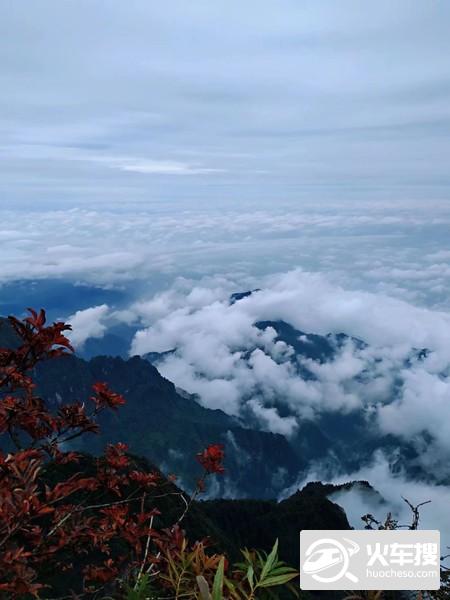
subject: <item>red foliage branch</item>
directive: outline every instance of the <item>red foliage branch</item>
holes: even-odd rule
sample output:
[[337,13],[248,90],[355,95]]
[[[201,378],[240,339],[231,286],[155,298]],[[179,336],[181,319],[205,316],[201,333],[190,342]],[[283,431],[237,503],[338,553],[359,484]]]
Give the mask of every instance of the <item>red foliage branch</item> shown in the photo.
[[197,454],[197,459],[207,473],[216,473],[221,474],[224,472],[224,468],[222,464],[224,457],[224,450],[222,444],[214,444],[209,446],[204,450]]
[[[126,402],[122,396],[110,390],[106,383],[95,383],[88,405],[80,402],[64,404],[53,410],[36,394],[32,375],[37,363],[72,352],[73,348],[64,333],[72,328],[63,322],[46,325],[46,312],[29,309],[30,315],[22,321],[10,316],[9,321],[20,341],[17,348],[0,349],[0,443],[0,522],[0,591],[12,597],[27,595],[37,596],[44,586],[42,573],[70,571],[82,556],[84,591],[95,590],[94,584],[106,585],[120,574],[146,572],[157,559],[149,550],[150,539],[161,544],[165,535],[153,528],[153,520],[158,511],[145,501],[151,489],[160,484],[160,475],[134,467],[125,444],[108,445],[104,455],[95,461],[95,470],[88,477],[79,466],[82,457],[73,451],[63,449],[69,442],[82,435],[98,432],[96,417],[103,410],[115,410]],[[210,446],[197,457],[206,474],[222,472],[223,449],[218,446]],[[46,474],[52,465],[56,468],[71,467],[71,472],[52,484]],[[93,502],[99,498],[105,498],[105,502]]]

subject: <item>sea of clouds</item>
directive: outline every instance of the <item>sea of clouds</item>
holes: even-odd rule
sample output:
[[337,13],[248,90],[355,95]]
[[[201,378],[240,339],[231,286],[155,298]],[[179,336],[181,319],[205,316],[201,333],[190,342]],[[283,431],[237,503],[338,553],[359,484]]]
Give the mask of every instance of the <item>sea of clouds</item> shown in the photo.
[[[228,277],[205,277],[199,281],[179,278],[167,289],[119,310],[103,305],[74,314],[72,323],[81,336],[103,335],[111,323],[124,322],[137,327],[129,355],[175,350],[160,359],[158,366],[161,373],[181,388],[196,394],[200,403],[209,408],[219,408],[255,426],[291,437],[304,420],[314,420],[324,413],[349,414],[353,411],[363,411],[373,433],[391,434],[419,448],[421,465],[438,478],[445,477],[450,451],[450,315],[445,311],[415,305],[405,300],[374,292],[346,288],[331,282],[322,274],[297,269],[252,280],[259,288],[249,296],[231,304],[230,296],[241,282]],[[389,509],[405,524],[409,518],[409,510],[401,495],[416,503],[431,499],[434,506],[422,508],[422,527],[438,527],[450,540],[450,522],[447,515],[450,492],[448,487],[421,480],[412,480],[411,476],[391,469],[391,457],[379,451],[373,460],[357,471],[332,473],[319,461],[282,495],[288,495],[312,479],[338,483],[358,479],[368,480],[387,502],[382,504],[357,491],[340,493],[334,499],[344,507],[353,526],[362,526],[361,515],[370,512],[381,519]],[[363,346],[349,339],[331,361],[323,364],[307,359],[302,362],[315,376],[314,380],[304,380],[296,367],[292,348],[277,339],[274,328],[261,329],[254,324],[262,320],[285,321],[300,331],[325,335],[343,332],[367,343]],[[428,348],[429,354],[420,360],[414,359],[414,349]],[[392,390],[400,378],[402,383],[394,398]]]
[[[181,388],[197,395],[200,403],[257,424],[262,429],[291,436],[303,420],[313,420],[326,412],[348,413],[362,411],[380,434],[392,434],[409,442],[423,443],[422,433],[430,435],[426,448],[421,447],[421,460],[438,472],[440,467],[433,464],[436,456],[450,456],[450,315],[446,312],[418,306],[378,293],[346,289],[328,281],[324,275],[296,270],[259,279],[261,287],[249,296],[233,303],[229,300],[238,283],[224,277],[206,278],[199,282],[177,279],[170,288],[118,311],[103,305],[75,313],[70,319],[74,328],[73,341],[77,344],[87,337],[101,337],[111,323],[124,322],[137,329],[130,348],[130,355],[144,355],[150,352],[166,353],[157,364],[161,373]],[[342,333],[365,342],[368,346],[362,346],[351,339],[339,350],[333,360],[322,364],[308,358],[299,362],[316,376],[312,381],[303,378],[290,346],[279,339],[273,327],[260,328],[254,324],[260,321],[285,321],[300,331],[325,335]],[[426,348],[429,352],[425,358],[416,359],[416,351]],[[394,396],[393,389],[400,379],[401,385]]]
[[[101,338],[117,323],[136,329],[130,353],[177,349],[160,364],[162,372],[207,405],[253,421],[263,428],[292,436],[300,419],[315,419],[324,410],[341,413],[363,409],[378,429],[410,440],[426,431],[432,443],[421,453],[431,472],[445,471],[450,435],[448,366],[449,362],[450,216],[448,193],[449,88],[448,83],[448,7],[443,3],[384,2],[367,6],[352,0],[347,11],[334,2],[275,3],[239,3],[175,3],[171,6],[137,2],[132,11],[122,3],[29,3],[26,15],[18,3],[10,3],[0,24],[2,47],[8,66],[2,97],[2,198],[0,202],[0,306],[21,313],[29,301],[21,287],[15,303],[2,302],[8,285],[18,280],[35,285],[55,280],[88,287],[121,290],[123,301],[85,301],[82,307],[60,302],[59,316],[73,323],[72,341],[80,350],[89,338]],[[309,333],[344,333],[366,341],[367,349],[349,342],[330,365],[308,364],[317,380],[304,382],[292,364],[290,349],[276,340],[273,331],[255,328],[255,320],[280,318]],[[367,476],[382,491],[399,493],[379,459]],[[429,357],[405,370],[402,363],[413,347],[430,349]],[[258,288],[262,291],[233,305],[228,303],[230,293]],[[403,384],[394,402],[385,402],[399,369]],[[47,299],[57,313],[59,300],[47,285]],[[281,398],[289,414],[271,400]],[[417,488],[418,502],[429,494]]]
[[[176,350],[161,360],[159,370],[181,388],[196,394],[203,405],[223,410],[262,429],[293,436],[301,419],[316,419],[325,411],[347,414],[361,409],[380,434],[391,433],[410,443],[428,436],[429,444],[421,449],[421,462],[431,473],[444,474],[450,450],[450,388],[448,374],[450,359],[450,323],[448,292],[450,285],[449,206],[444,202],[426,205],[411,202],[348,203],[304,203],[254,206],[229,203],[222,208],[151,205],[66,210],[28,211],[9,209],[1,211],[0,244],[3,259],[0,265],[0,286],[16,280],[43,282],[55,279],[124,292],[121,303],[101,302],[84,309],[58,315],[73,323],[73,342],[80,350],[88,338],[102,338],[114,325],[126,325],[135,331],[130,354]],[[305,333],[344,333],[367,342],[367,348],[349,341],[330,364],[306,363],[317,379],[304,382],[293,363],[291,349],[277,340],[273,328],[259,329],[254,323],[263,320],[283,320]],[[389,486],[392,477],[403,490],[409,478],[367,467],[365,473],[339,473],[339,478],[364,477],[380,488],[382,480],[398,497],[396,485]],[[432,493],[446,499],[443,486],[421,489],[425,482],[411,482],[417,503]],[[429,356],[404,368],[404,362],[413,349],[428,348]],[[229,298],[233,292],[260,289],[247,298],[230,305]],[[393,402],[391,390],[399,373],[403,383]],[[325,476],[318,464],[315,473]]]

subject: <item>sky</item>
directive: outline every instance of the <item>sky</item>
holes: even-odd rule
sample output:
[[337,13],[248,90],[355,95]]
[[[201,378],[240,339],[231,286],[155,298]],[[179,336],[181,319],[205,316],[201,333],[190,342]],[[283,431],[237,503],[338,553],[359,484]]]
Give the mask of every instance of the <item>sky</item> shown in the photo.
[[450,211],[448,157],[450,153],[450,47],[448,3],[328,1],[170,2],[77,0],[28,2],[0,0],[0,87],[0,281],[60,279],[103,286],[125,286],[132,295],[149,285],[154,292],[180,276],[242,275],[243,287],[249,277],[300,268],[324,272],[341,284],[393,294],[427,306],[447,307]]
[[[238,415],[250,407],[262,428],[291,435],[299,419],[326,409],[344,412],[369,406],[382,433],[410,436],[431,435],[432,445],[422,458],[433,466],[433,452],[450,457],[449,309],[450,269],[450,8],[449,2],[326,0],[235,1],[59,0],[0,0],[0,313],[20,312],[28,305],[48,307],[54,317],[69,319],[74,326],[73,343],[81,349],[88,338],[102,338],[111,326],[125,325],[136,329],[130,353],[178,349],[161,366],[162,373],[190,392],[196,392],[204,405]],[[304,331],[326,334],[343,332],[368,341],[370,351],[349,347],[327,368],[317,367],[318,384],[305,386],[283,358],[289,350],[276,345],[272,332],[257,332],[254,320],[282,318]],[[395,403],[379,404],[393,375],[413,346],[432,351],[426,362],[403,374],[404,384]],[[391,485],[382,456],[366,475],[398,492],[404,480]],[[369,365],[378,369],[377,381],[360,390],[350,381]],[[284,417],[266,400],[277,392],[293,410]],[[262,292],[230,307],[230,293],[257,288]],[[257,387],[262,396],[246,402]]]
[[[426,310],[425,329],[415,328],[416,338],[406,335],[406,344],[433,337],[437,324],[450,308],[450,207],[448,157],[450,153],[450,5],[445,2],[380,1],[376,2],[314,0],[269,2],[170,2],[77,0],[34,2],[0,0],[0,88],[0,311],[21,310],[33,301],[49,307],[58,318],[78,318],[80,347],[89,335],[102,336],[111,322],[127,318],[145,329],[152,325],[140,308],[183,290],[184,296],[219,285],[222,294],[207,292],[212,302],[225,300],[223,294],[294,280],[300,294],[302,286],[338,300],[342,290],[356,300],[339,323],[342,331],[370,338],[358,311],[365,306],[372,329],[379,318],[369,307],[382,306],[387,319],[408,323]],[[315,308],[308,293],[297,308],[302,314]],[[308,284],[322,276],[323,285]],[[316,327],[311,313],[309,330]]]
[[2,0],[0,27],[1,93],[0,108],[1,203],[5,207],[25,206],[36,211],[81,206],[125,209],[132,204],[162,203],[170,214],[172,203],[260,203],[280,204],[301,201],[388,199],[393,202],[414,198],[424,202],[448,199],[448,168],[450,112],[449,28],[450,8],[447,2],[382,1],[368,4],[354,0],[314,0],[183,2],[74,0],[33,2]]

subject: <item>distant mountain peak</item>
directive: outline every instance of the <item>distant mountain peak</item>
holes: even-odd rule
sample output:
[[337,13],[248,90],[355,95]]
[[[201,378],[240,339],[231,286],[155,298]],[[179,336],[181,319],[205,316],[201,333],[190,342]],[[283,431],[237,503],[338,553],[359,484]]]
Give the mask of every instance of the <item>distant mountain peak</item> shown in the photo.
[[239,301],[252,295],[253,293],[261,291],[260,288],[257,288],[252,290],[243,292],[237,292],[230,295],[229,301],[230,305],[234,304]]

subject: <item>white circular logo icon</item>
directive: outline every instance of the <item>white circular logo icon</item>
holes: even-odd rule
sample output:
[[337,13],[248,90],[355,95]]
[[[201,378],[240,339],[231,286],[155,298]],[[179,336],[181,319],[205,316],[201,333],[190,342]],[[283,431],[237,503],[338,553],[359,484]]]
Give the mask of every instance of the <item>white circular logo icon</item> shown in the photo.
[[348,571],[350,558],[360,550],[359,545],[346,538],[342,538],[349,544],[346,546],[337,540],[330,538],[323,538],[316,541],[310,545],[305,554],[306,558],[305,562],[303,566],[303,571],[320,583],[332,583],[337,581],[344,577],[348,578],[353,583],[358,582],[358,578],[353,574]]

